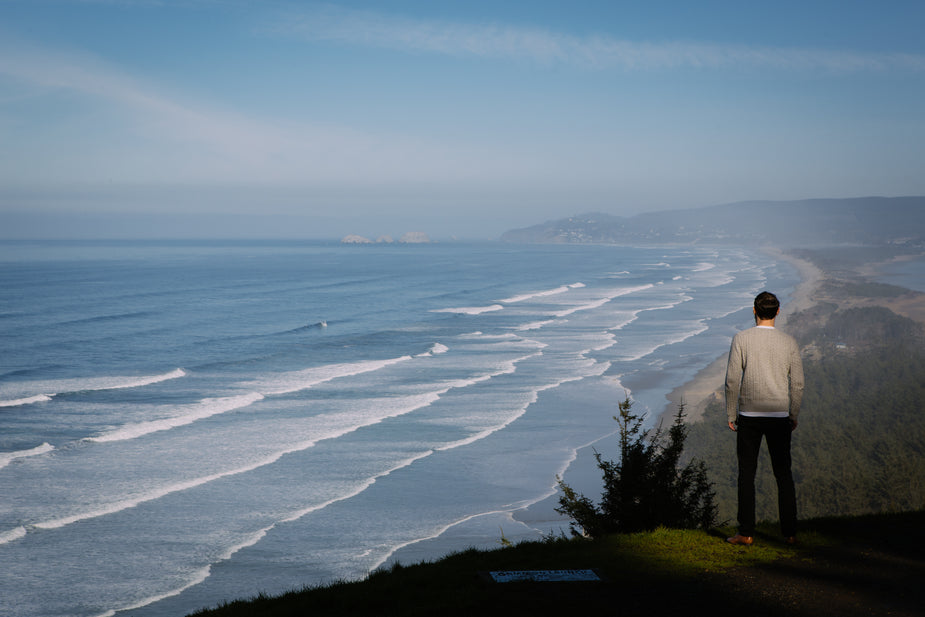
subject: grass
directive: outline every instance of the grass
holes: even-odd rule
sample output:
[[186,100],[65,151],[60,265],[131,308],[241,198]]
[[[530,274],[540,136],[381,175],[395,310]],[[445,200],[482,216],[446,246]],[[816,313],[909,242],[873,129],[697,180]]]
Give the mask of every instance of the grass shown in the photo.
[[[723,541],[734,529],[718,529],[710,532],[659,528],[651,532],[610,536],[596,540],[561,538],[525,543],[489,551],[465,550],[437,561],[413,565],[400,565],[373,573],[364,580],[304,589],[273,598],[264,596],[227,603],[219,607],[194,613],[198,617],[274,617],[340,615],[388,616],[536,615],[575,614],[592,611],[607,614],[669,614],[692,609],[694,605],[721,597],[723,582],[729,572],[743,570],[761,572],[789,564],[809,563],[819,549],[857,547],[859,552],[874,550],[906,550],[909,537],[917,548],[924,545],[925,512],[846,518],[820,519],[802,522],[800,544],[793,548],[778,539],[775,524],[761,525],[753,547],[734,547]],[[603,575],[604,582],[538,583],[534,582],[494,583],[479,575],[490,571],[592,569]],[[907,541],[891,548],[888,538],[901,536]],[[908,557],[921,560],[921,555]]]

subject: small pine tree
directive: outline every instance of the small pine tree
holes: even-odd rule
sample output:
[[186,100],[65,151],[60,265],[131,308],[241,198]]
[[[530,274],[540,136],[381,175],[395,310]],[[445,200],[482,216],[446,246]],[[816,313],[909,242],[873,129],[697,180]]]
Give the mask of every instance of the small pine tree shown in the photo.
[[678,468],[687,433],[684,421],[684,403],[680,404],[665,444],[660,426],[654,430],[650,438],[642,429],[644,418],[631,413],[632,404],[628,397],[619,406],[619,415],[614,417],[619,426],[620,457],[618,462],[603,459],[600,453],[595,452],[597,463],[602,472],[604,484],[600,506],[596,506],[591,500],[577,492],[558,477],[558,486],[562,491],[556,511],[572,518],[571,530],[573,534],[594,537],[613,532],[627,533],[648,530],[661,526],[677,528],[709,528],[715,523],[716,513],[712,483],[708,481],[706,465],[701,461],[691,461],[682,468]]

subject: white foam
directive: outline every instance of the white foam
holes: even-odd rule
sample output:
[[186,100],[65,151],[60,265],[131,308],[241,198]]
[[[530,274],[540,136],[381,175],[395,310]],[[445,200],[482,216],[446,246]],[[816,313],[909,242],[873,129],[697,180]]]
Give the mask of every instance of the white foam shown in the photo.
[[621,361],[637,361],[653,353],[660,348],[682,342],[692,337],[702,333],[709,329],[702,320],[697,322],[698,326],[671,338],[661,341],[639,350],[630,356],[620,358]]
[[185,376],[187,374],[181,367],[167,373],[147,376],[109,376],[54,380],[48,380],[10,384],[5,387],[6,391],[14,390],[18,391],[21,398],[0,401],[0,406],[9,406],[27,404],[46,401],[57,395],[67,393],[112,390],[141,387]]
[[406,547],[417,543],[435,539],[439,537],[450,529],[456,526],[480,517],[495,514],[502,514],[519,509],[523,506],[518,506],[508,510],[499,510],[488,512],[483,512],[467,516],[436,528],[430,535],[417,538],[392,546],[370,569],[370,571],[375,571],[388,561],[388,559],[398,551]]
[[152,433],[166,430],[190,424],[199,420],[245,407],[265,397],[261,394],[255,392],[232,397],[204,399],[195,405],[189,406],[185,412],[175,416],[144,422],[128,424],[95,437],[88,438],[87,441],[98,442],[110,442],[133,439]]
[[[558,483],[552,483],[547,491],[531,498],[517,503],[511,504],[502,509],[478,513],[464,517],[439,527],[429,535],[420,537],[392,546],[380,560],[372,566],[371,571],[376,570],[384,564],[398,551],[413,544],[438,538],[450,529],[479,517],[500,514],[509,514],[519,510],[527,508],[555,494],[558,490]],[[555,477],[562,477],[570,465],[577,459],[579,451],[617,433],[616,429],[610,433],[595,437],[592,441],[572,448],[569,455],[561,465]],[[517,417],[523,415],[527,408],[537,400],[539,392],[557,387],[569,381],[579,380],[584,377],[578,377],[542,387],[535,391],[530,400]],[[474,437],[450,444],[439,450],[445,450],[471,443],[503,428],[502,426],[495,430],[485,431]],[[604,363],[598,375],[602,375],[610,367],[610,363]],[[630,393],[615,379],[616,385],[625,391],[627,397]],[[511,422],[518,418],[514,417]]]
[[[554,382],[536,387],[532,391],[523,405],[502,422],[479,431],[472,435],[436,448],[439,451],[450,450],[477,442],[505,428],[524,415],[531,405],[537,402],[540,393],[544,391],[557,388],[566,383],[576,381],[580,381],[588,377],[601,376],[612,366],[610,362],[597,362],[589,359],[588,364],[592,369],[583,373],[563,378]],[[516,370],[515,363],[532,357],[526,356],[519,360],[511,363],[511,370]]]
[[554,317],[564,317],[580,311],[591,310],[604,305],[618,297],[646,290],[654,287],[653,283],[619,289],[597,300],[581,305],[553,313]]
[[219,479],[248,472],[270,464],[274,463],[287,454],[300,451],[314,446],[317,440],[310,440],[295,444],[287,448],[274,453],[245,466],[179,482],[157,488],[120,501],[100,505],[95,509],[37,523],[32,526],[39,529],[57,529],[81,521],[100,517],[136,507],[144,503],[156,500],[173,493],[184,491],[201,486]]
[[49,395],[43,394],[36,395],[18,399],[8,400],[0,400],[0,407],[9,407],[32,404],[42,402],[50,401],[54,394]]
[[383,360],[373,360],[348,363],[325,365],[297,371],[281,373],[246,383],[250,387],[267,395],[275,395],[292,393],[311,388],[316,385],[337,379],[374,371],[402,362],[412,359],[412,356],[401,356],[401,357]]
[[439,309],[435,309],[430,312],[438,313],[449,313],[471,315],[479,315],[483,313],[503,310],[503,306],[499,304],[493,304],[493,305],[478,307],[463,307]]
[[[440,385],[439,389],[399,399],[387,398],[374,401],[368,400],[363,413],[352,417],[340,413],[324,414],[316,417],[320,422],[318,434],[310,439],[302,440],[243,466],[159,487],[119,501],[101,504],[93,509],[33,524],[32,527],[39,529],[56,529],[81,521],[117,513],[166,496],[175,493],[189,490],[220,479],[249,472],[276,462],[284,456],[311,448],[321,441],[338,438],[364,427],[377,424],[389,418],[400,416],[430,405],[451,389],[464,387],[491,378],[496,373],[465,380],[450,381]],[[367,408],[377,410],[375,414],[366,413]]]
[[22,458],[26,458],[43,454],[54,450],[55,447],[46,442],[34,448],[19,451],[4,453],[0,453],[0,469],[6,466],[16,459]]
[[464,340],[489,341],[518,341],[522,340],[519,336],[513,333],[485,334],[482,332],[472,332],[474,333],[460,334],[457,338]]
[[538,298],[564,293],[572,289],[586,286],[582,283],[572,283],[574,284],[560,286],[549,290],[528,293],[501,300],[504,303],[515,303]]
[[396,471],[409,466],[417,461],[433,454],[433,450],[429,450],[399,462],[394,466],[367,479],[359,484],[350,491],[321,503],[297,510],[266,527],[256,530],[239,542],[227,548],[213,563],[192,573],[185,585],[141,600],[127,606],[101,614],[97,617],[113,617],[118,612],[130,610],[136,610],[165,599],[176,596],[193,587],[202,583],[211,576],[212,567],[218,563],[229,560],[238,552],[256,544],[278,525],[296,521],[307,515],[324,509],[336,503],[350,499],[359,495],[372,486],[381,478],[385,477]]
[[563,321],[559,320],[551,319],[553,320],[546,320],[536,321],[520,325],[515,328],[516,331],[524,331],[535,330],[540,329],[550,324],[563,323]]
[[612,300],[612,297],[605,297],[592,302],[553,313],[554,316],[560,318],[568,316],[581,311],[591,310],[603,306]]
[[28,531],[23,527],[21,526],[0,534],[0,545],[12,542],[26,536]]
[[448,347],[444,345],[439,343],[435,343],[428,351],[414,357],[426,357],[443,354],[450,350]]

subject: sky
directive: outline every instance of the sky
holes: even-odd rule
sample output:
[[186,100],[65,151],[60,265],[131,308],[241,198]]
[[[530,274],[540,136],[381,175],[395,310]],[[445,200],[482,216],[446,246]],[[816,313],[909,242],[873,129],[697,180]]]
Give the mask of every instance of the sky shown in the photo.
[[756,200],[925,195],[925,1],[892,1],[562,1],[455,0],[314,2],[258,0],[0,0],[0,237],[249,237],[338,238],[351,233],[374,237],[420,231],[438,238],[493,239],[508,230],[591,211],[619,215]]

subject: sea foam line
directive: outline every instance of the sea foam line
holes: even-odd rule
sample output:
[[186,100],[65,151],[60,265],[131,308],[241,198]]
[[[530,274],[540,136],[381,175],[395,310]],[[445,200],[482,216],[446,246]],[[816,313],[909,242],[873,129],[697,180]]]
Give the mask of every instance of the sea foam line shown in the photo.
[[18,540],[26,535],[27,531],[25,527],[21,526],[13,529],[2,533],[0,533],[0,545]]
[[189,490],[223,478],[249,472],[264,466],[274,463],[287,454],[307,449],[315,445],[318,440],[308,440],[272,454],[249,465],[180,482],[138,495],[121,501],[103,505],[95,510],[85,512],[33,524],[32,527],[39,529],[57,529],[81,521],[100,517],[136,507],[144,503],[156,500],[173,493]]
[[368,478],[351,491],[321,503],[298,510],[266,527],[257,530],[248,535],[245,539],[231,546],[213,562],[193,573],[188,582],[182,586],[138,601],[128,605],[102,613],[98,617],[113,617],[119,612],[130,610],[136,610],[165,599],[179,595],[189,589],[204,582],[211,576],[212,568],[219,563],[229,560],[238,552],[256,544],[279,525],[296,521],[314,512],[319,511],[341,501],[345,501],[361,494],[376,483],[380,479],[387,476],[396,471],[409,466],[415,462],[433,454],[433,450],[428,450],[399,462],[390,468]]
[[471,315],[479,315],[483,313],[503,310],[503,306],[499,304],[493,304],[493,305],[478,307],[463,307],[439,309],[434,309],[430,312],[439,313],[449,313]]
[[0,400],[0,407],[9,407],[18,406],[50,401],[55,394],[39,394],[37,395],[17,399],[7,400]]
[[[479,517],[497,514],[509,514],[529,507],[544,500],[558,492],[558,483],[552,483],[548,490],[534,497],[506,507],[501,509],[469,515],[440,527],[431,535],[418,538],[395,545],[376,563],[369,570],[374,571],[381,567],[399,550],[417,543],[438,538],[452,528]],[[567,470],[578,457],[580,451],[616,434],[619,430],[615,429],[611,432],[597,437],[586,443],[572,448],[569,455],[563,462],[556,477],[564,477]],[[616,385],[630,397],[630,391],[623,386],[618,380],[614,379]],[[554,388],[570,380],[564,380],[559,384],[552,384],[537,391]],[[611,366],[608,362],[600,374],[606,371]]]
[[[295,511],[267,526],[252,533],[244,540],[230,547],[214,562],[197,571],[185,585],[144,599],[129,605],[103,613],[98,617],[113,617],[118,611],[135,610],[162,600],[178,595],[191,588],[202,583],[211,576],[212,567],[218,563],[229,560],[236,553],[257,543],[279,525],[296,521],[308,515],[328,507],[336,503],[348,500],[361,494],[376,483],[380,479],[391,474],[433,454],[435,449],[428,449],[420,453],[401,461],[389,468],[366,479],[350,491],[327,500]],[[468,380],[459,380],[450,382],[442,389],[415,397],[420,404],[404,411],[408,413],[431,404],[443,394],[452,389],[463,387],[489,379],[497,374],[488,374]],[[0,535],[0,544],[23,537],[27,533],[24,527]],[[362,427],[358,426],[350,430],[323,439],[329,439],[339,437]],[[391,413],[376,420],[373,424],[402,413]],[[4,540],[4,536],[9,536],[9,540]]]
[[528,293],[501,300],[502,303],[515,303],[537,298],[560,294],[575,288],[585,287],[585,284],[579,282],[568,285],[565,285],[548,290],[536,292]]
[[[176,483],[127,499],[103,505],[97,509],[37,523],[30,526],[37,529],[57,529],[81,521],[117,513],[166,496],[178,492],[189,490],[220,479],[249,472],[274,463],[286,455],[305,450],[314,446],[321,441],[335,439],[365,427],[380,423],[389,418],[407,414],[430,405],[451,389],[467,387],[513,370],[508,365],[514,365],[517,361],[512,361],[501,370],[495,373],[490,373],[465,380],[456,380],[444,383],[439,389],[407,397],[405,405],[397,405],[383,413],[371,418],[367,416],[340,427],[335,428],[325,435],[303,441],[274,453],[249,465]],[[326,414],[317,418],[329,417],[333,419],[342,419],[342,414]],[[0,537],[4,537],[11,534],[8,532]]]
[[428,357],[445,353],[450,349],[444,345],[439,343],[435,343],[428,351],[417,355],[414,357]]
[[179,368],[167,373],[148,376],[114,376],[26,382],[17,385],[21,388],[39,389],[42,393],[10,400],[0,400],[0,407],[15,406],[46,401],[57,395],[68,393],[111,390],[141,387],[168,380],[182,377],[187,374],[183,369]]
[[641,350],[634,355],[620,358],[621,361],[628,361],[630,362],[637,361],[653,353],[657,350],[663,347],[679,343],[698,335],[708,330],[710,328],[701,320],[697,322],[698,326],[677,336],[657,343],[647,348]]
[[6,466],[16,459],[22,458],[26,458],[43,454],[54,450],[55,447],[46,442],[39,446],[29,449],[5,453],[0,453],[0,469]]
[[553,313],[553,317],[565,317],[577,312],[581,311],[594,309],[604,305],[616,298],[652,288],[655,285],[650,283],[643,285],[621,289],[611,294],[599,299],[586,304],[559,311]]
[[[100,435],[86,439],[86,441],[102,443],[134,439],[151,433],[173,429],[216,415],[243,408],[266,397],[257,391],[237,396],[205,399],[194,405],[185,413],[175,416],[126,425]],[[361,362],[349,364],[334,364],[284,374],[273,382],[282,379],[284,383],[271,383],[267,389],[267,394],[284,394],[302,390],[335,379],[377,370],[398,362],[410,359],[410,355],[389,360]],[[431,355],[443,353],[449,349],[437,342],[425,355]]]
[[311,388],[316,385],[340,378],[347,377],[378,370],[413,358],[413,356],[402,356],[396,358],[381,360],[371,360],[352,363],[332,364],[297,371],[282,373],[270,378],[265,378],[246,383],[251,387],[267,395],[275,395],[292,393]]
[[245,407],[265,397],[259,393],[250,393],[232,397],[204,399],[197,404],[190,407],[190,411],[180,415],[144,422],[129,424],[95,437],[87,438],[86,441],[102,443],[133,439],[152,433],[171,429],[190,424],[199,420]]
[[[589,377],[602,376],[611,366],[611,362],[600,362],[590,359],[585,359],[595,369],[584,373],[564,378],[558,381],[536,387],[530,393],[525,403],[515,413],[500,424],[486,428],[470,436],[435,448],[438,451],[445,451],[472,444],[485,438],[505,428],[525,414],[530,407],[537,402],[540,393],[544,391],[557,388],[566,383],[576,381],[580,381]],[[525,356],[518,361],[524,360],[533,356]]]
[[466,516],[436,528],[430,535],[406,541],[395,545],[389,548],[382,558],[381,558],[370,568],[370,572],[374,572],[384,565],[395,553],[404,548],[420,542],[431,540],[438,538],[448,530],[458,525],[462,524],[479,517],[497,514],[506,514],[521,509],[522,506],[511,509],[503,509],[487,512],[482,512]]
[[[68,390],[69,392],[92,391],[133,388],[146,386],[165,381],[182,377],[187,374],[183,369],[179,368],[164,374],[134,377],[132,376],[124,376],[91,378],[84,380],[73,380],[74,385],[72,390]],[[68,384],[73,381],[67,380]]]
[[550,324],[561,323],[563,322],[559,320],[552,319],[548,320],[535,321],[521,325],[514,328],[517,331],[526,331],[540,329]]

